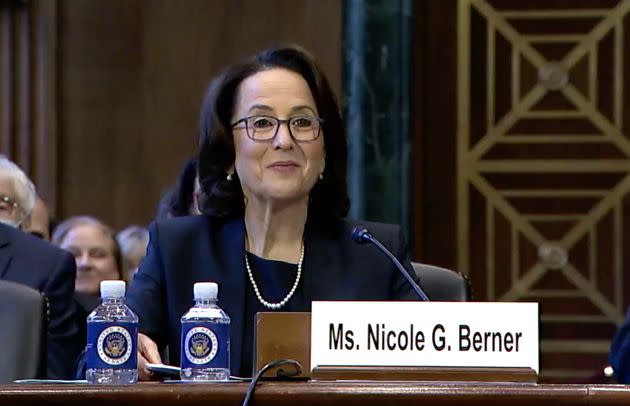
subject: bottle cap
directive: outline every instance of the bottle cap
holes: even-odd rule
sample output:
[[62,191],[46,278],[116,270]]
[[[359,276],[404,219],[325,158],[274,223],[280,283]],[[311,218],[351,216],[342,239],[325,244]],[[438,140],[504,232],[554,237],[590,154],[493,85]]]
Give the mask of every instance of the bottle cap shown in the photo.
[[210,300],[216,300],[218,292],[218,285],[213,282],[199,282],[194,284],[194,299],[197,300],[201,299]]
[[105,280],[100,282],[100,286],[101,298],[120,298],[124,297],[126,288],[125,281],[117,280]]

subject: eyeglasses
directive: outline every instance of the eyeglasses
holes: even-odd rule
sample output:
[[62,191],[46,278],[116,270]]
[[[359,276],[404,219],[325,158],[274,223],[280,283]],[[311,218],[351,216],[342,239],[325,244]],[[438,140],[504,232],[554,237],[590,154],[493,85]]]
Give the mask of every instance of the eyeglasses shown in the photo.
[[311,142],[315,140],[319,137],[321,128],[323,121],[321,118],[306,115],[296,116],[284,120],[271,116],[265,116],[261,115],[242,118],[232,124],[232,129],[244,122],[247,135],[251,139],[255,141],[269,141],[275,138],[281,124],[286,124],[290,134],[296,142]]
[[11,214],[15,211],[14,210],[18,208],[19,206],[15,199],[10,196],[2,194],[0,194],[0,212],[5,212]]

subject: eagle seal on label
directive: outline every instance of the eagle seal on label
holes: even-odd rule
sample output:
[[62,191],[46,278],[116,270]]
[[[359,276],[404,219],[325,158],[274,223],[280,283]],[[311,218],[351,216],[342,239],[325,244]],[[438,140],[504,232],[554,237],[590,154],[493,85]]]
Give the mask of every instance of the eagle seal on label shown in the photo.
[[217,354],[218,348],[218,340],[213,331],[205,327],[194,327],[188,331],[185,337],[184,346],[186,358],[192,363],[196,365],[203,365],[213,360]]
[[111,365],[120,365],[125,363],[131,357],[133,349],[132,346],[132,338],[129,332],[122,326],[112,326],[103,330],[99,335],[97,342],[98,354],[100,359],[104,362]]

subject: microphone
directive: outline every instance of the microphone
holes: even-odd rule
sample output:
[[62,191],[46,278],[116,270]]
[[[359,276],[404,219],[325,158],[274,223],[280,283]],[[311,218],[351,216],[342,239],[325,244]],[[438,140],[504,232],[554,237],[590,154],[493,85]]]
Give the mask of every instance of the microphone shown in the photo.
[[420,299],[424,301],[429,301],[429,298],[419,285],[414,280],[398,260],[382,243],[372,236],[370,232],[365,228],[358,226],[352,230],[352,239],[359,244],[365,244],[369,242],[373,244],[389,258],[390,260],[402,274]]

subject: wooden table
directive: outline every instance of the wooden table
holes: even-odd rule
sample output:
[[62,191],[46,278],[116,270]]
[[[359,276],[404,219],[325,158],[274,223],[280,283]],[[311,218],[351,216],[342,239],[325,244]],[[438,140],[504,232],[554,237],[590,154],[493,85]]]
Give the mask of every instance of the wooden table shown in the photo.
[[[400,406],[409,404],[426,405],[481,406],[504,405],[514,406],[525,405],[543,406],[582,405],[630,405],[630,386],[618,385],[566,385],[453,382],[263,382],[257,389],[254,397],[256,405],[290,406],[323,405],[391,405]],[[248,385],[243,383],[189,384],[143,383],[125,387],[105,387],[82,385],[59,385],[29,384],[0,386],[0,406],[36,405],[85,405],[89,406],[106,405],[160,406],[165,405],[241,405]]]

